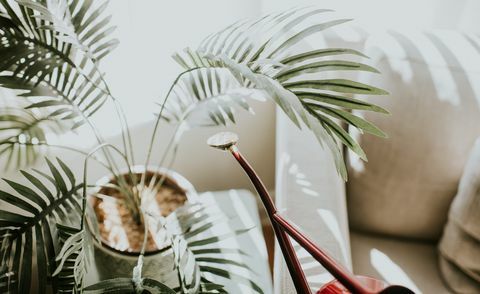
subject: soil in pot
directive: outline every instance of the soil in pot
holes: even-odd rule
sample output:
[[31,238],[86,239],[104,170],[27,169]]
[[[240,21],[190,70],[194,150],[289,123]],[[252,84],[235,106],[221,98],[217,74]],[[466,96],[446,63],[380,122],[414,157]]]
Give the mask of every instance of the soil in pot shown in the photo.
[[[144,238],[144,234],[145,228],[143,223],[138,223],[134,218],[131,212],[123,201],[124,195],[115,188],[103,187],[98,192],[99,195],[107,195],[114,198],[104,197],[93,197],[93,209],[97,217],[100,235],[103,244],[113,249],[120,251],[134,254],[140,252]],[[154,201],[148,205],[153,205],[159,215],[166,217],[176,209],[184,205],[187,200],[186,191],[179,186],[176,182],[167,176],[164,181],[159,190],[153,192],[155,195]],[[147,253],[157,251],[161,249],[162,244],[159,244],[157,236],[152,236],[151,231],[147,235],[147,244],[146,249]],[[147,172],[145,183],[149,183],[154,176],[154,172]],[[131,180],[128,175],[124,175],[125,181],[131,185]],[[139,182],[141,174],[135,174]],[[110,183],[117,184],[117,180],[111,180]],[[160,179],[162,175],[157,175],[157,183]]]

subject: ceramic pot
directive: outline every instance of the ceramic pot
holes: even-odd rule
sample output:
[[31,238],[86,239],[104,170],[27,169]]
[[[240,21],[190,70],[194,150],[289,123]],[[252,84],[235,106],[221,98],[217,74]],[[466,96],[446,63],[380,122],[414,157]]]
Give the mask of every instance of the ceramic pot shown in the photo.
[[[98,273],[98,278],[101,280],[119,277],[131,277],[134,266],[137,264],[138,256],[138,252],[132,252],[115,249],[104,241],[94,238],[94,258]],[[172,251],[167,243],[164,247],[153,251],[146,251],[144,258],[144,262],[142,272],[142,276],[164,281],[172,280],[178,280],[176,272],[172,271],[174,263]],[[198,196],[192,184],[181,175],[171,170],[161,168],[158,172],[159,176],[166,175],[165,183],[169,183],[184,191],[186,198],[186,203],[194,203],[198,201]],[[96,186],[99,187],[112,182],[113,176],[105,176],[98,181]],[[142,174],[146,169],[142,166],[135,166],[131,168],[134,174]],[[95,197],[91,196],[98,192],[98,190],[90,192],[89,201],[90,205],[95,201]],[[91,224],[89,226],[91,232],[93,232],[93,228]],[[151,171],[155,169],[148,169]],[[126,172],[121,174],[127,174]]]

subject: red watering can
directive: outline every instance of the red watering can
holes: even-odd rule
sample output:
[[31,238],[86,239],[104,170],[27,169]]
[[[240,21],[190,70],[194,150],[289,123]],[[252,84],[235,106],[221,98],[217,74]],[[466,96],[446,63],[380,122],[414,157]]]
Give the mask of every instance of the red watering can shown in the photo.
[[251,181],[258,193],[273,227],[275,234],[283,254],[291,276],[296,289],[297,293],[308,294],[312,293],[291,242],[289,236],[308,252],[336,279],[326,284],[315,293],[320,294],[328,294],[347,293],[370,294],[378,293],[387,294],[409,294],[414,292],[405,287],[396,285],[388,285],[386,282],[372,278],[363,276],[356,276],[343,266],[336,261],[306,236],[297,229],[288,221],[279,214],[273,201],[264,185],[249,163],[242,155],[236,145],[238,138],[236,134],[228,132],[223,132],[210,137],[207,142],[211,146],[215,148],[230,152],[241,166]]

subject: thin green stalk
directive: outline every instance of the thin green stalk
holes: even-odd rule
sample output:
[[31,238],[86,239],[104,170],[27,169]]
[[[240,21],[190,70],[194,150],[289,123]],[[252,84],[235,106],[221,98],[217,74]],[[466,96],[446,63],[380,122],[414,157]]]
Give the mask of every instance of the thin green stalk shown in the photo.
[[[79,109],[77,105],[76,105],[61,91],[54,85],[46,81],[42,81],[49,87],[53,88],[62,98],[65,101],[80,114],[84,121],[88,124],[97,140],[98,143],[101,144],[105,143],[105,141],[102,137],[98,130],[88,117]],[[113,173],[115,173],[114,169],[117,168],[111,156],[108,151],[109,150],[104,150],[104,154],[109,166],[110,166],[109,170]],[[77,68],[79,71],[85,78],[96,86],[82,71],[81,69]]]
[[[118,118],[122,127],[122,141],[124,146],[125,154],[130,153],[130,158],[132,166],[135,163],[134,156],[132,140],[131,133],[129,127],[127,118],[123,108],[116,98],[113,95],[108,84],[102,74],[96,62],[91,59],[95,69],[100,76],[101,80],[105,87],[106,93],[112,100],[115,106],[115,111]],[[97,89],[104,90],[97,87]]]
[[[149,164],[151,157],[151,155],[155,141],[156,136],[160,121],[167,101],[170,96],[171,93],[178,82],[183,75],[190,72],[194,70],[200,69],[202,67],[195,67],[182,72],[176,78],[170,87],[167,93],[163,102],[158,116],[157,116],[151,137],[146,159],[144,166],[147,168]],[[145,171],[142,175],[141,181],[141,185],[142,187],[145,183],[146,169]]]
[[[118,174],[116,173],[120,170],[119,169],[110,153],[105,150],[103,152],[110,168],[108,169],[114,174]],[[92,122],[87,118],[86,119],[88,125],[89,125],[97,140],[100,145],[107,144],[106,142],[98,131],[98,130]]]
[[83,229],[84,224],[84,220],[86,213],[87,190],[87,179],[88,163],[90,158],[99,150],[107,147],[112,149],[116,152],[124,159],[127,164],[129,171],[130,175],[132,172],[128,163],[127,157],[118,148],[111,144],[107,143],[104,143],[96,147],[90,152],[89,152],[84,161],[83,185],[82,211],[82,216],[80,228]]
[[[157,166],[157,170],[150,181],[148,186],[151,188],[156,181],[157,179],[158,173],[160,169],[163,165],[166,158],[170,150],[174,144],[176,140],[177,134],[181,125],[181,124],[182,123],[178,124],[172,136],[167,145],[166,149],[163,154]],[[154,187],[160,188],[161,185],[157,185]],[[178,146],[178,144],[175,145]],[[163,175],[162,178],[164,177]]]
[[[32,42],[49,50],[53,52],[62,58],[67,63],[74,66],[74,68],[78,70],[81,75],[91,83],[98,89],[100,88],[89,78],[87,74],[84,73],[82,69],[77,67],[75,63],[66,55],[62,52],[58,50],[54,47],[43,42],[41,42],[34,38],[29,38],[21,36],[16,36],[17,39],[22,40],[26,40]],[[104,141],[99,135],[95,128],[91,123],[88,118],[84,115],[82,111],[78,111],[82,114],[83,119],[88,122],[92,129],[100,144],[104,143]],[[111,166],[113,171],[114,166],[114,162],[111,160],[107,149],[105,156]],[[95,66],[96,70],[100,75],[103,80],[103,76],[96,65],[96,63],[92,61]],[[65,96],[64,99],[70,102]],[[78,35],[76,38],[79,41]],[[61,93],[60,90],[56,92]],[[53,86],[55,85],[50,85]],[[104,89],[99,89],[102,90]]]
[[[173,164],[175,161],[178,151],[178,142],[173,149],[172,157],[169,164],[167,165],[167,169],[170,170],[172,168]],[[166,178],[167,174],[165,173],[164,173],[156,185],[154,189],[159,190],[161,187]],[[160,169],[160,166],[159,167]]]
[[[90,59],[96,71],[100,76],[102,82],[106,89],[103,89],[95,83],[89,79],[89,77],[83,74],[87,80],[89,80],[95,87],[109,96],[112,100],[114,104],[115,112],[119,120],[122,129],[121,133],[123,146],[124,147],[125,159],[130,170],[129,175],[132,182],[132,188],[136,185],[137,181],[135,176],[131,172],[130,167],[135,163],[132,141],[131,135],[126,115],[122,107],[116,98],[113,96],[108,84],[104,78],[100,70],[96,61],[91,58]],[[132,198],[134,209],[130,209],[134,215],[137,215],[136,220],[138,224],[141,221],[138,216],[139,204],[137,200],[140,198],[136,196],[132,191]],[[116,177],[118,181],[123,183],[128,186],[124,181],[123,177]],[[113,172],[115,176],[118,172],[118,167],[117,172]],[[129,198],[129,195],[125,195],[125,197]],[[129,161],[128,154],[130,154],[130,159]],[[107,154],[104,155],[108,158]],[[114,160],[113,162],[114,166],[115,164]]]
[[[119,120],[123,130],[121,132],[124,151],[123,157],[129,170],[129,175],[132,182],[132,185],[127,184],[122,176],[116,176],[119,174],[119,170],[107,149],[104,153],[107,160],[112,167],[111,171],[121,187],[123,185],[127,187],[131,186],[132,191],[125,196],[126,200],[132,205],[128,205],[129,210],[131,211],[137,223],[142,222],[139,213],[141,202],[139,195],[134,195],[136,194],[132,189],[136,186],[137,180],[131,171],[131,167],[134,163],[134,158],[132,141],[126,115],[118,101],[112,94],[108,85],[96,63],[94,60],[90,59],[101,78],[101,80],[106,89],[102,89],[81,71],[82,75],[94,85],[98,89],[108,95],[112,100],[114,104],[115,112]],[[96,130],[92,122],[87,120],[98,139],[104,141],[100,134]],[[130,155],[131,163],[127,156],[130,151]],[[112,170],[116,169],[116,171]]]
[[148,221],[147,216],[146,214],[142,214],[143,218],[144,228],[144,237],[141,250],[137,260],[137,265],[134,267],[132,276],[132,280],[135,285],[135,289],[136,293],[143,293],[143,288],[141,287],[142,279],[142,272],[144,261],[144,256],[148,239]]
[[95,86],[95,87],[109,96],[113,100],[115,107],[115,111],[122,127],[122,138],[124,149],[125,154],[129,153],[127,145],[130,147],[130,155],[133,164],[134,162],[134,158],[133,149],[130,131],[128,125],[127,119],[125,113],[115,97],[113,97],[112,93],[103,75],[98,66],[97,60],[93,59],[93,54],[90,50],[88,46],[84,45],[75,31],[75,39],[83,48],[87,48],[85,52],[88,58],[92,63],[95,70],[99,75],[101,80],[105,87],[105,89],[100,88],[96,83],[92,81],[88,75],[84,73],[82,69],[78,68],[72,61],[72,63],[85,79]]

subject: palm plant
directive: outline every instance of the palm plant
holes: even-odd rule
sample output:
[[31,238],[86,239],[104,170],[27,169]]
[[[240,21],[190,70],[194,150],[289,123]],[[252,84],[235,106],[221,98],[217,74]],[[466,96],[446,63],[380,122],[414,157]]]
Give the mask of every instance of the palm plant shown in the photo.
[[[85,287],[85,274],[87,270],[92,238],[86,228],[85,221],[89,216],[86,202],[88,162],[91,158],[97,160],[114,175],[118,183],[115,187],[125,195],[123,199],[137,222],[160,221],[143,209],[141,193],[132,187],[147,185],[145,175],[138,179],[129,173],[134,185],[126,183],[113,156],[117,152],[128,167],[134,165],[133,146],[127,120],[117,100],[113,95],[100,69],[100,63],[117,45],[118,41],[110,36],[115,29],[110,24],[110,16],[104,15],[107,2],[96,5],[92,0],[0,0],[0,86],[14,90],[16,94],[0,112],[0,155],[6,158],[8,167],[18,168],[32,164],[50,148],[69,148],[85,157],[83,181],[79,182],[68,165],[59,159],[55,163],[47,159],[48,173],[37,170],[21,172],[31,186],[5,180],[13,192],[0,191],[0,199],[16,210],[0,209],[0,288],[1,292],[24,293],[32,290],[32,280],[37,280],[39,292],[45,292],[50,286],[55,292],[100,292],[105,291],[167,293],[226,293],[220,280],[212,280],[211,276],[230,279],[247,284],[260,294],[263,290],[253,281],[241,275],[221,268],[225,264],[248,269],[248,265],[223,257],[225,253],[240,257],[244,252],[234,248],[221,248],[219,241],[246,231],[242,230],[217,236],[205,236],[221,214],[213,208],[200,205],[186,205],[172,214],[160,225],[169,231],[178,282],[173,291],[159,281],[142,277],[142,269],[146,238],[132,277],[121,277]],[[345,79],[322,78],[322,73],[347,70],[377,72],[373,67],[338,57],[365,55],[352,49],[334,48],[303,50],[298,44],[309,36],[349,20],[309,22],[329,11],[315,8],[298,8],[252,20],[241,20],[205,38],[196,49],[188,48],[172,56],[183,69],[175,79],[161,104],[153,129],[145,166],[149,164],[158,129],[162,120],[177,124],[178,128],[158,166],[163,166],[167,154],[176,150],[182,133],[189,128],[202,125],[225,125],[235,122],[235,111],[239,109],[252,110],[248,101],[258,97],[272,99],[296,125],[310,129],[321,143],[332,151],[339,174],[345,179],[347,175],[339,141],[366,160],[365,155],[358,143],[341,127],[344,123],[378,136],[385,136],[377,127],[350,112],[354,109],[388,113],[382,108],[354,98],[352,94],[385,95],[385,91],[372,86]],[[108,145],[90,118],[105,104],[113,106],[122,126],[122,146]],[[71,131],[87,124],[100,145],[89,153],[66,146],[51,145],[47,134]],[[158,190],[163,181],[152,180]]]

